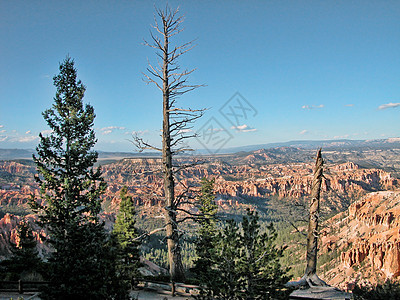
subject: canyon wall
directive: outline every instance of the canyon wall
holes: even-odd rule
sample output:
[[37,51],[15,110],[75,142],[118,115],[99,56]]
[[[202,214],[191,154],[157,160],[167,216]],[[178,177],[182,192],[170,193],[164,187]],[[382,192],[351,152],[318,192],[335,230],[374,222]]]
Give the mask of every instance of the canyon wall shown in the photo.
[[[325,274],[328,281],[334,285],[360,281],[367,279],[373,282],[390,278],[396,278],[400,277],[400,191],[382,191],[368,194],[349,206],[348,210],[337,215],[331,219],[325,224],[326,228],[322,231],[321,248],[321,253],[332,253],[334,262],[334,266],[330,266],[329,271]],[[336,249],[337,258],[335,258],[332,249]]]
[[[246,207],[250,200],[254,203],[268,203],[272,197],[284,203],[307,197],[310,192],[313,163],[259,164],[231,164],[214,159],[192,168],[177,172],[177,188],[178,194],[184,190],[186,186],[194,186],[197,190],[202,177],[215,178],[216,203],[224,209]],[[323,184],[322,200],[333,211],[342,211],[349,208],[348,212],[359,223],[352,225],[356,228],[360,222],[374,228],[389,227],[393,230],[397,229],[395,212],[390,210],[377,213],[364,209],[372,200],[365,200],[349,205],[356,199],[370,192],[396,189],[400,183],[391,174],[380,169],[364,169],[351,162],[339,164],[326,164],[325,171],[326,179]],[[156,158],[144,159],[135,158],[122,160],[102,167],[102,171],[108,187],[103,199],[106,210],[104,217],[110,225],[119,206],[119,190],[126,185],[140,214],[151,215],[152,211],[159,212],[163,202],[162,178],[160,168],[160,160]],[[38,187],[34,179],[35,167],[10,161],[0,161],[0,204],[3,209],[22,209],[27,208],[32,195],[39,199]],[[397,240],[387,243],[386,248],[380,248],[380,241],[355,239],[341,244],[341,265],[348,268],[366,261],[370,262],[374,268],[379,269],[388,276],[397,276],[398,272],[395,262],[384,258],[397,257],[399,246]],[[7,241],[13,240],[15,227],[18,217],[7,214],[1,220],[0,256],[7,252]],[[324,244],[332,247],[338,247],[332,239]],[[245,158],[250,160],[259,158],[255,157]],[[265,155],[260,152],[253,155]]]

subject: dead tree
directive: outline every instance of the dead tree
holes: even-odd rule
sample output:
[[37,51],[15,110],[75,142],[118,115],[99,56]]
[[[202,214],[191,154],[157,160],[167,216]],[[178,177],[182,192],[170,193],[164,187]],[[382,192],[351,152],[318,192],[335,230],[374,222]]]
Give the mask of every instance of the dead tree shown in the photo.
[[184,18],[178,15],[178,9],[172,10],[167,6],[164,10],[156,9],[154,30],[151,34],[151,41],[144,44],[155,49],[158,58],[157,65],[148,64],[147,73],[143,73],[147,83],[153,83],[162,93],[163,104],[162,143],[161,148],[153,146],[146,142],[140,136],[133,136],[133,142],[140,151],[147,149],[156,150],[162,152],[162,166],[164,195],[165,199],[164,206],[165,229],[168,248],[168,256],[171,280],[175,282],[183,281],[185,277],[181,257],[179,222],[186,218],[178,219],[178,212],[185,211],[178,207],[186,199],[183,194],[177,195],[176,186],[175,174],[184,168],[192,166],[194,164],[177,165],[174,156],[180,153],[193,150],[186,146],[185,140],[197,136],[192,131],[193,125],[192,123],[203,115],[204,109],[199,110],[178,108],[175,103],[178,97],[201,86],[188,84],[187,78],[195,70],[182,70],[178,63],[179,57],[193,48],[193,41],[178,45],[173,44],[171,39],[183,30],[181,26]]
[[302,286],[307,286],[311,287],[316,286],[327,286],[327,284],[317,276],[316,272],[317,264],[318,240],[319,233],[318,231],[320,212],[320,194],[323,175],[323,164],[324,162],[321,155],[321,148],[317,152],[316,160],[313,177],[311,193],[311,199],[309,213],[309,219],[307,241],[306,262],[307,264],[304,276],[299,281],[293,282],[289,282],[288,285],[293,287]]

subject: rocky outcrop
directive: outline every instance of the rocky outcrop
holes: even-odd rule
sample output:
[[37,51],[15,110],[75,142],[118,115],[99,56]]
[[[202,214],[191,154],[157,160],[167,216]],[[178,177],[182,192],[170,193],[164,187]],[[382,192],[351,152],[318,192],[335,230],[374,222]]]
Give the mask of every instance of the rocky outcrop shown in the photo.
[[[19,239],[17,231],[17,227],[23,217],[7,213],[4,217],[0,219],[0,260],[2,260],[9,256],[10,252],[11,243],[18,245]],[[43,244],[43,238],[47,237],[42,229],[35,225],[36,215],[28,215],[24,217],[29,223],[33,230],[33,234],[38,244],[39,255],[44,255],[44,253],[48,252],[50,249]]]
[[[399,228],[397,211],[389,208],[398,206],[393,201],[384,208],[378,203],[387,201],[383,197],[392,197],[390,193],[373,193],[348,207],[352,200],[372,191],[395,189],[399,186],[398,180],[389,173],[378,169],[363,169],[351,162],[340,164],[327,164],[325,172],[326,179],[322,186],[322,202],[333,211],[342,211],[348,208],[347,216],[342,215],[345,221],[335,220],[344,226],[352,223],[351,239],[344,235],[343,239],[347,242],[342,242],[335,236],[326,231],[322,248],[323,251],[341,251],[340,260],[341,267],[350,269],[354,266],[367,263],[383,274],[392,274],[397,277],[398,272],[394,258],[398,256],[398,232],[393,232],[390,239],[384,239],[385,243],[372,239],[377,232],[395,230]],[[215,178],[216,203],[223,209],[245,208],[255,201],[267,203],[273,197],[287,201],[307,197],[310,193],[312,165],[307,163],[263,164],[232,164],[211,159],[205,163],[192,168],[182,170],[177,173],[177,196],[189,186],[198,187],[202,177]],[[158,214],[163,204],[163,187],[160,160],[156,158],[144,159],[135,158],[122,160],[102,167],[103,174],[108,186],[103,198],[107,212],[115,213],[118,209],[120,200],[119,191],[126,185],[134,203],[138,208],[138,214],[147,216]],[[13,162],[0,162],[0,170],[6,179],[0,182],[0,205],[8,207],[25,207],[33,194],[39,200],[38,187],[34,180],[34,167],[24,165]],[[16,224],[9,214],[3,222],[6,229],[0,239],[0,251],[6,251],[4,244],[13,239],[12,231]],[[259,151],[254,153],[254,161],[268,160],[272,154]],[[111,225],[113,218],[112,213],[103,217]]]
[[328,253],[330,250],[327,245],[334,239],[334,243],[340,254],[336,266],[329,271],[327,275],[327,279],[336,284],[342,281],[347,282],[354,280],[362,275],[371,281],[375,281],[379,279],[394,278],[400,277],[400,192],[396,191],[385,191],[371,193],[349,206],[348,210],[336,216],[328,221],[328,229],[324,230],[322,241],[322,252]]
[[0,259],[4,259],[8,254],[10,251],[10,242],[16,243],[17,239],[17,234],[16,227],[19,221],[19,217],[10,214],[6,214],[1,220],[0,218]]
[[[184,169],[178,172],[177,189],[178,193],[183,191],[187,186],[198,186],[202,177],[216,178],[215,187],[215,193],[222,199],[227,200],[231,199],[240,203],[244,203],[250,198],[261,199],[268,199],[274,197],[285,199],[297,199],[309,196],[311,183],[312,165],[305,163],[297,163],[265,165],[232,165],[216,160],[211,160],[205,163],[188,169]],[[109,185],[103,197],[104,201],[110,203],[112,209],[117,209],[119,202],[119,192],[125,184],[132,195],[135,205],[146,208],[153,207],[158,207],[162,206],[163,188],[160,159],[154,158],[136,158],[132,159],[125,159],[102,167],[103,176]],[[322,187],[324,197],[321,201],[329,201],[331,207],[337,211],[346,209],[349,201],[343,203],[343,199],[354,199],[368,192],[395,188],[399,185],[396,178],[392,177],[390,173],[377,169],[362,169],[352,162],[328,166],[325,171],[326,177]],[[0,171],[7,176],[11,176],[9,182],[0,187],[0,204],[6,206],[24,206],[31,199],[31,195],[35,195],[36,199],[40,199],[38,192],[38,187],[34,179],[34,167],[24,165],[14,162],[0,162]],[[262,150],[253,152],[255,156],[262,156],[265,160],[269,156]],[[13,178],[23,178],[24,184],[15,183]]]

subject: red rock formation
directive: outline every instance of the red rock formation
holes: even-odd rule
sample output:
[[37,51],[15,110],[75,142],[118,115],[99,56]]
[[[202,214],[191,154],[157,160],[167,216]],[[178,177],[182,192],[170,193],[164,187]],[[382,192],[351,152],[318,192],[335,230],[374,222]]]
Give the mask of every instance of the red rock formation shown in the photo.
[[[372,281],[389,278],[400,277],[400,191],[394,192],[386,191],[384,192],[374,192],[351,204],[348,210],[336,216],[327,222],[329,226],[325,229],[322,240],[322,252],[328,251],[328,241],[332,238],[331,233],[336,237],[335,243],[337,248],[341,250],[340,258],[335,268],[331,270],[326,279],[333,284],[341,282],[349,282],[362,275]],[[336,274],[331,279],[332,274]]]
[[[275,197],[292,199],[305,197],[310,194],[311,174],[311,165],[306,163],[270,165],[231,165],[217,161],[210,162],[188,169],[181,170],[178,174],[177,188],[179,192],[183,191],[185,186],[198,186],[202,177],[216,177],[215,192],[224,199],[234,198],[238,203],[244,203],[248,197],[264,198]],[[104,196],[104,201],[110,201],[112,209],[116,209],[119,202],[119,192],[124,185],[127,185],[136,205],[148,208],[153,206],[158,207],[162,205],[163,186],[160,170],[160,160],[155,158],[147,159],[124,159],[115,163],[103,166],[104,179],[108,182],[108,187]],[[326,179],[322,187],[327,199],[333,203],[332,207],[342,209],[346,208],[339,198],[356,198],[370,191],[385,189],[394,189],[398,184],[397,180],[388,173],[378,169],[361,169],[353,163],[349,162],[343,164],[327,166]],[[24,178],[23,185],[11,183],[0,187],[0,204],[6,206],[25,206],[33,193],[40,200],[37,186],[33,178],[35,171],[34,167],[27,166],[13,162],[0,162],[0,169],[16,177]],[[264,150],[253,152],[257,156],[268,156]]]
[[[11,243],[18,244],[19,240],[16,228],[20,221],[21,221],[22,217],[13,215],[7,213],[0,221],[0,260],[4,259],[9,256],[10,252]],[[37,216],[34,215],[27,215],[25,218],[27,219],[33,229],[33,235],[38,243],[38,248],[40,256],[45,252],[49,251],[49,249],[43,245],[42,237],[44,237],[47,235],[41,229],[36,226],[34,222]]]
[[[267,201],[272,197],[291,200],[308,196],[310,192],[312,165],[305,163],[300,163],[261,165],[252,164],[232,165],[215,160],[211,160],[206,163],[192,168],[178,171],[177,194],[183,192],[186,186],[198,187],[202,177],[215,177],[215,192],[218,199],[217,203],[224,209],[240,206],[245,209],[248,197],[255,197],[259,201]],[[152,215],[158,212],[163,203],[162,177],[160,171],[160,159],[146,159],[136,158],[122,160],[102,167],[103,175],[109,185],[103,198],[110,212],[116,212],[120,203],[119,192],[124,185],[128,187],[135,205],[139,207],[140,214]],[[384,189],[395,189],[400,184],[389,173],[376,169],[360,169],[356,164],[349,162],[344,164],[334,165],[327,165],[326,180],[323,184],[323,201],[331,201],[333,207],[340,210],[347,208],[340,198],[353,199],[372,191]],[[37,186],[34,180],[35,168],[13,162],[0,162],[0,171],[6,172],[17,178],[15,182],[1,183],[0,188],[0,205],[26,207],[32,193],[40,200]],[[350,267],[361,262],[369,261],[378,269],[384,269],[387,274],[397,274],[395,263],[387,258],[397,256],[395,239],[392,246],[384,249],[379,249],[379,243],[373,248],[367,248],[372,243],[363,244],[361,237],[358,241],[353,236],[352,244],[355,250],[348,249],[342,256],[343,265]],[[374,212],[365,210],[368,205],[372,206],[370,198],[365,198],[359,202],[355,203],[349,207],[349,215],[358,222],[362,222],[368,228],[376,228],[388,230],[397,228],[398,215],[395,211],[376,208]],[[268,161],[269,157],[263,150],[254,152],[253,158],[257,160],[261,158]],[[344,249],[332,240],[327,244],[330,249]],[[365,238],[371,238],[374,234],[371,230],[365,232]],[[0,247],[6,243],[6,238],[3,234],[3,240],[0,239]],[[7,236],[12,238],[10,229]],[[10,216],[6,223],[11,221]],[[10,226],[15,229],[15,224]]]

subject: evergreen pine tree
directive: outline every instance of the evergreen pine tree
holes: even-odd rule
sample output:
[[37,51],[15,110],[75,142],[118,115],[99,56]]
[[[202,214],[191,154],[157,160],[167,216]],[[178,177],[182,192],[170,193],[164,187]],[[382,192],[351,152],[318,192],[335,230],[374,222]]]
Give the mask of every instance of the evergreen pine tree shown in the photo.
[[221,299],[241,299],[237,297],[241,290],[240,281],[240,274],[238,271],[238,263],[240,259],[240,233],[238,224],[232,219],[226,221],[224,229],[219,233],[216,248],[217,257],[215,261],[216,263],[215,268],[217,276],[210,287],[214,298]]
[[287,281],[286,270],[282,269],[280,265],[279,260],[282,256],[284,248],[279,248],[274,245],[274,241],[277,236],[272,224],[269,225],[266,232],[262,233],[260,230],[259,217],[257,213],[248,209],[246,217],[244,215],[241,228],[234,220],[228,220],[225,225],[216,238],[215,248],[214,265],[210,267],[214,270],[214,277],[207,281],[205,291],[201,294],[199,298],[208,299],[287,299],[288,292],[284,285]]
[[52,79],[57,90],[52,107],[44,112],[43,116],[52,132],[47,136],[40,134],[40,142],[36,149],[37,153],[33,158],[39,174],[36,178],[40,186],[41,199],[32,199],[32,207],[39,215],[39,222],[48,232],[48,241],[53,250],[48,260],[49,264],[49,280],[52,284],[41,294],[41,299],[106,299],[110,297],[107,284],[113,276],[112,270],[108,269],[110,256],[104,224],[98,218],[101,208],[100,195],[104,193],[106,185],[102,177],[100,168],[94,169],[93,166],[97,159],[98,154],[91,150],[96,142],[93,126],[95,116],[93,106],[83,104],[83,98],[86,89],[82,82],[77,80],[77,71],[74,67],[74,61],[68,56],[59,67],[60,73]]
[[201,188],[200,195],[198,199],[200,205],[199,206],[200,217],[196,219],[199,226],[195,243],[195,248],[197,256],[196,260],[194,262],[194,266],[192,270],[196,275],[197,280],[203,285],[210,286],[214,280],[216,271],[213,267],[216,257],[216,252],[215,254],[218,231],[216,215],[218,207],[215,203],[215,196],[213,192],[213,188],[215,180],[209,180],[204,177],[201,181]]
[[138,277],[140,275],[138,269],[140,266],[140,251],[139,249],[140,243],[137,239],[138,235],[138,229],[135,227],[136,223],[136,212],[132,197],[127,194],[127,188],[125,185],[120,192],[121,201],[119,210],[112,234],[116,244],[116,266],[119,279],[123,282],[123,284],[131,288],[133,283],[133,279]]
[[199,276],[208,278],[209,276],[208,272],[213,263],[215,242],[218,231],[216,223],[216,215],[218,207],[215,203],[215,198],[213,191],[214,180],[209,180],[204,177],[201,181],[201,187],[200,196],[198,200],[200,204],[199,208],[200,216],[196,221],[199,225],[199,228],[197,232],[197,238],[195,242],[196,252],[198,257],[194,263],[193,271]]
[[242,232],[239,238],[241,252],[237,267],[240,277],[241,290],[245,291],[241,297],[245,299],[281,299],[287,297],[286,289],[283,287],[289,278],[286,274],[287,270],[281,268],[279,260],[283,255],[283,247],[278,248],[274,244],[277,234],[272,223],[267,227],[267,231],[262,233],[260,231],[259,217],[257,212],[248,210],[246,216],[243,216],[242,228]]

